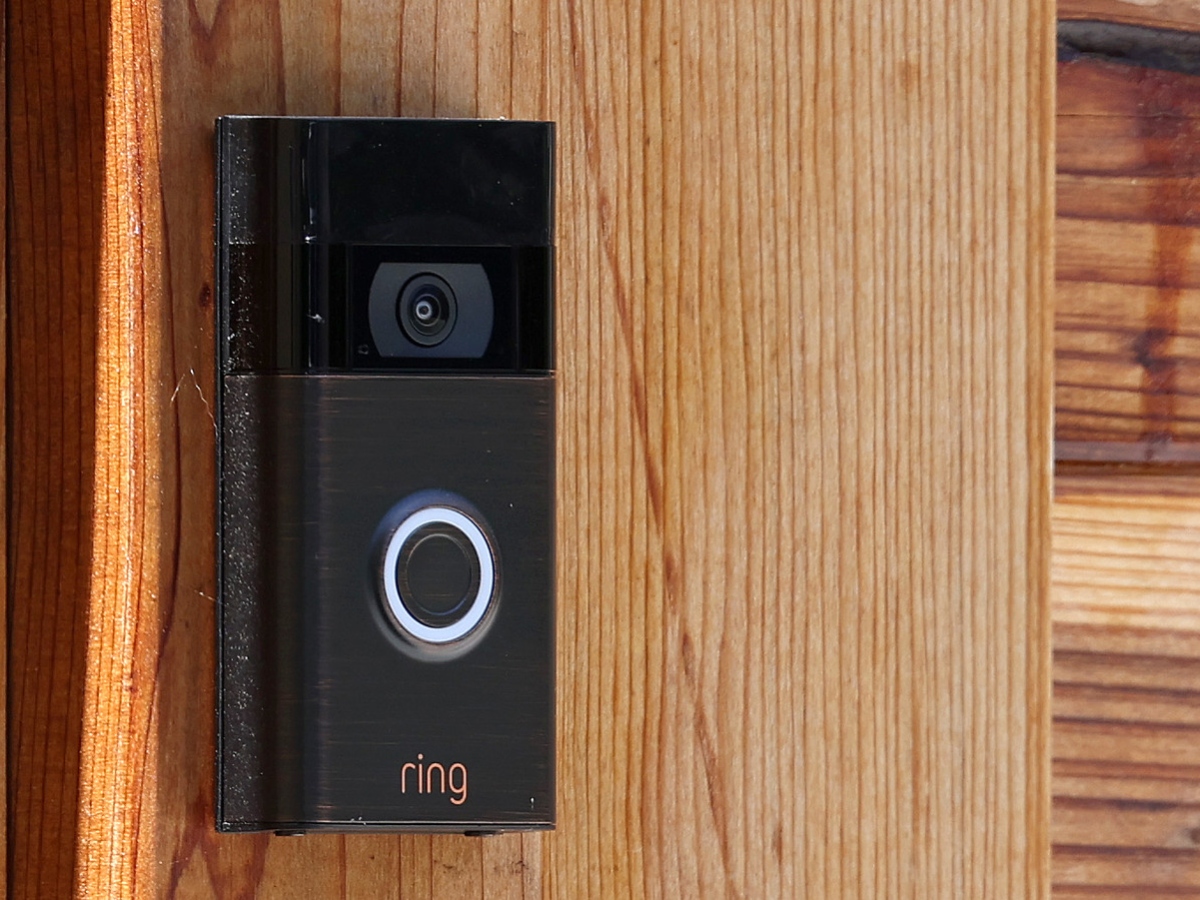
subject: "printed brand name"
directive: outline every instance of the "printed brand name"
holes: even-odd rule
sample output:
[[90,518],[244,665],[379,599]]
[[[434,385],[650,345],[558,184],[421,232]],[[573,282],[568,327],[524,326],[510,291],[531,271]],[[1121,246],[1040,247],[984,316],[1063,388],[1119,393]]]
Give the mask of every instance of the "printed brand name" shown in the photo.
[[401,771],[401,793],[408,793],[410,786],[410,769],[414,775],[411,783],[416,794],[450,793],[450,803],[461,806],[467,799],[468,772],[465,764],[456,762],[447,767],[441,763],[433,762],[425,763],[423,754],[417,753],[417,763],[410,762],[403,764]]

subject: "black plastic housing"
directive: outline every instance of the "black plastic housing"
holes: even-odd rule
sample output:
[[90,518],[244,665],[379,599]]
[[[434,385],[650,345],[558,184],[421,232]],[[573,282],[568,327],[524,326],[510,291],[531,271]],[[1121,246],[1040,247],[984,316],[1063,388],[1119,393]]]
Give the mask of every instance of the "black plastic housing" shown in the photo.
[[[227,117],[217,120],[218,604],[217,828],[224,831],[427,830],[480,832],[554,827],[554,549],[553,126],[545,122]],[[479,522],[496,571],[489,615],[467,641],[423,647],[388,613],[381,545],[397,505],[427,496],[456,498]],[[465,291],[453,329],[476,328],[473,340],[424,348],[393,336],[392,283],[419,269]]]

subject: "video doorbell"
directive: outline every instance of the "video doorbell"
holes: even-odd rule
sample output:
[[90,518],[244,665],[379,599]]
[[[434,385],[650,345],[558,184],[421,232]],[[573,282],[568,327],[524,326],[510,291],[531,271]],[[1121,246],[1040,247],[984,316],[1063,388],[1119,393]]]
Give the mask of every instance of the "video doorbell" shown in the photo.
[[554,651],[555,418],[553,318],[553,125],[533,122],[259,117],[225,117],[217,121],[218,622],[217,827],[224,831],[432,830],[470,832],[552,828],[555,820]]

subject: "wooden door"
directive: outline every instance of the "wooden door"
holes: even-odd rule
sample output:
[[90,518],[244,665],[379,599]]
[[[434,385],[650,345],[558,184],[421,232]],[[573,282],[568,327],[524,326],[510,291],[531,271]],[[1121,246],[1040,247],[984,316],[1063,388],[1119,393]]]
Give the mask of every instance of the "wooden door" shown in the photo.
[[[190,2],[9,0],[10,575],[9,880],[12,896],[519,897],[1039,897],[1048,886],[1048,563],[1053,10],[1037,0],[748,0],[566,0],[194,0]],[[559,828],[551,836],[219,836],[212,831],[213,501],[212,119],[222,113],[545,117],[559,122]]]

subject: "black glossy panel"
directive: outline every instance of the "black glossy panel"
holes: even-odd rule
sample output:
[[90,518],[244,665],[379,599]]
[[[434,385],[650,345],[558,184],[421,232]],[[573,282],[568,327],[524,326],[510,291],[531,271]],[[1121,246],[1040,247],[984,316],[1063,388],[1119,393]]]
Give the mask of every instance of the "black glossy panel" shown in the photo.
[[226,188],[229,214],[222,222],[218,239],[228,243],[364,243],[437,246],[550,246],[553,232],[553,164],[554,131],[552,123],[485,120],[224,117],[218,120],[219,175]]

